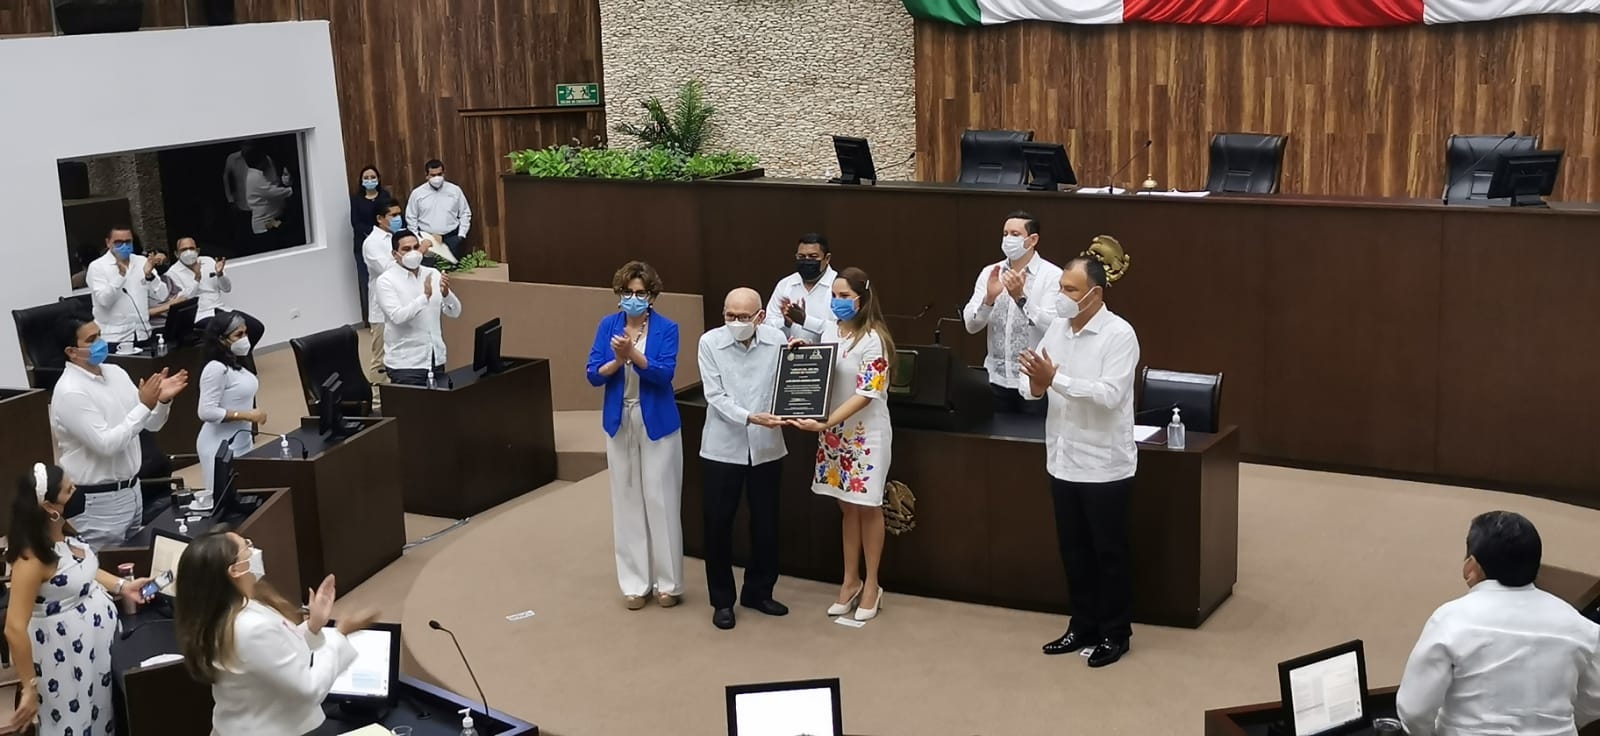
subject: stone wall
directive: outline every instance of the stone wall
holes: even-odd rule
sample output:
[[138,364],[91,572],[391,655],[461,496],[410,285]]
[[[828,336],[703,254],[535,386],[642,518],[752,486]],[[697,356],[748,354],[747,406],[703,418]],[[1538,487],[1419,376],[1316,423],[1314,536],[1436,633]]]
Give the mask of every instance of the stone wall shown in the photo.
[[630,146],[632,139],[614,132],[615,124],[642,120],[641,100],[654,95],[670,101],[683,80],[701,79],[707,102],[717,108],[709,151],[738,150],[758,155],[769,176],[825,177],[837,174],[830,134],[867,137],[882,179],[913,179],[914,165],[904,164],[915,145],[913,46],[913,22],[899,0],[600,0],[605,104],[612,146]]

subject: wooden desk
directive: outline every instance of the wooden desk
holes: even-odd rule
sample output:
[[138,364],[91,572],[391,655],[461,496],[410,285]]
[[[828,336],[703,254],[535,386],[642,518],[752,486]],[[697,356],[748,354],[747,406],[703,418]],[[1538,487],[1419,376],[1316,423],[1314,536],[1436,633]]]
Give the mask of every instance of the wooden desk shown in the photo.
[[[962,433],[896,428],[890,478],[906,483],[917,497],[916,530],[887,540],[881,575],[894,592],[1065,614],[1069,595],[1057,546],[1043,441],[1043,418],[997,415],[989,433]],[[1239,431],[1228,426],[1217,435],[1190,432],[1185,451],[1141,445],[1131,508],[1135,622],[1197,628],[1231,593],[1237,574]],[[780,570],[783,575],[833,582],[840,581],[840,517],[834,501],[815,496],[809,488],[817,442],[815,434],[785,429],[787,448],[780,492]],[[703,483],[698,455],[707,406],[698,386],[678,393],[686,458],[682,514],[685,554],[703,556]],[[735,526],[735,564],[748,559],[747,513],[743,506]]]
[[[350,590],[399,557],[405,542],[404,517],[400,499],[399,430],[393,419],[362,419],[365,428],[340,442],[328,446],[316,433],[316,419],[307,419],[290,436],[294,451],[289,459],[281,457],[278,443],[270,443],[234,461],[240,487],[285,487],[291,488],[300,580],[319,583],[328,573],[336,575],[341,590]],[[279,591],[294,601],[303,596],[303,589]],[[301,457],[302,446],[308,457]]]
[[506,371],[482,377],[468,367],[449,372],[449,381],[435,389],[387,384],[380,386],[383,414],[399,421],[399,442],[404,451],[398,457],[406,512],[458,519],[477,514],[553,481],[557,472],[549,361],[542,358],[506,358]]
[[[0,389],[0,427],[5,428],[0,434],[0,481],[8,488],[13,488],[18,479],[32,477],[33,465],[40,462],[51,463],[55,455],[48,411],[49,395],[48,391],[33,389]],[[9,529],[10,507],[9,503],[0,505],[0,529]]]
[[[1193,199],[1035,192],[938,184],[830,185],[814,181],[754,180],[671,184],[504,176],[507,257],[513,279],[608,288],[615,265],[636,257],[658,266],[669,289],[704,295],[706,327],[720,325],[721,295],[740,285],[766,292],[793,268],[792,247],[801,233],[820,230],[830,238],[835,267],[860,266],[875,278],[886,314],[927,314],[921,320],[889,319],[889,327],[900,343],[927,341],[938,317],[952,316],[968,300],[979,268],[999,259],[997,230],[1007,212],[1028,209],[1042,222],[1040,253],[1058,264],[1082,251],[1096,234],[1116,235],[1133,257],[1130,275],[1107,290],[1108,304],[1137,328],[1144,362],[1153,367],[1226,374],[1222,422],[1240,426],[1243,456],[1253,460],[1498,488],[1600,508],[1600,455],[1548,437],[1582,436],[1600,407],[1594,388],[1600,345],[1586,336],[1600,332],[1600,249],[1593,246],[1600,206],[1560,204],[1544,209],[1443,205],[1433,201],[1290,196],[1221,196]],[[968,365],[983,358],[984,338],[943,331]],[[603,220],[614,237],[597,244],[583,228]],[[1516,289],[1503,287],[1508,268],[1518,276]]]
[[[198,346],[186,346],[171,350],[160,357],[148,350],[129,355],[111,354],[107,361],[123,368],[136,385],[143,379],[165,368],[174,373],[180,370],[188,370],[188,386],[171,401],[168,421],[160,432],[156,433],[157,442],[163,453],[170,455],[196,455],[196,439],[202,423],[198,416],[199,381],[206,361],[203,350]],[[198,459],[190,459],[173,464],[175,468],[183,467]]]

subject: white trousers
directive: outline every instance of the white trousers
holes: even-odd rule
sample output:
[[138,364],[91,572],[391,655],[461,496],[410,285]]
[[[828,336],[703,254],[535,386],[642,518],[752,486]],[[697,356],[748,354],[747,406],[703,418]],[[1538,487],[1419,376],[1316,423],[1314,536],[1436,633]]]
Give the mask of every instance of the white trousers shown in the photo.
[[142,490],[138,482],[133,487],[116,491],[85,495],[85,511],[69,520],[78,532],[78,536],[93,549],[98,550],[121,545],[141,524],[143,511]]
[[683,455],[681,430],[653,442],[647,435],[639,405],[624,406],[621,424],[616,435],[607,439],[607,457],[611,484],[615,555],[618,579],[622,593],[627,596],[645,596],[652,592],[677,595],[682,594],[683,568],[681,509]]

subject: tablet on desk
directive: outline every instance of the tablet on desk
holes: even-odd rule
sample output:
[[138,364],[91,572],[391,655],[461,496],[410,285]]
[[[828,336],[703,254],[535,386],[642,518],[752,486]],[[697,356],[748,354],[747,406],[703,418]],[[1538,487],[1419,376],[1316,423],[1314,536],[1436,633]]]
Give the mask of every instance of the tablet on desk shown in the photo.
[[728,736],[843,736],[839,678],[727,686]]
[[1278,664],[1286,734],[1290,736],[1340,736],[1367,729],[1370,721],[1363,644],[1362,640],[1355,640]]
[[380,706],[394,702],[399,681],[400,625],[396,623],[376,623],[364,629],[350,633],[347,638],[357,653],[356,661],[337,678],[324,703],[358,706]]

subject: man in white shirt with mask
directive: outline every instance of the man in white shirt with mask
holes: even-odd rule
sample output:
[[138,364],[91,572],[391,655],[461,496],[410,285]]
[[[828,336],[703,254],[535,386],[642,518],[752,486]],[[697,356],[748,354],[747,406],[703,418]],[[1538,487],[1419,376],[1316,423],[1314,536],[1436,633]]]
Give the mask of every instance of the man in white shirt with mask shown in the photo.
[[820,340],[826,324],[837,321],[831,310],[832,287],[838,273],[831,267],[831,253],[827,239],[819,233],[808,233],[800,237],[796,252],[796,270],[777,283],[766,308],[766,324],[782,329],[789,338],[799,338],[811,343]]
[[1415,736],[1465,736],[1483,734],[1515,734],[1519,736],[1575,736],[1583,725],[1600,719],[1600,625],[1583,617],[1571,604],[1533,586],[1541,564],[1542,542],[1530,520],[1509,511],[1492,511],[1473,518],[1467,534],[1462,576],[1470,592],[1439,607],[1428,620],[1408,661],[1396,697],[1398,714],[1407,732]]
[[1104,295],[1108,280],[1105,266],[1094,257],[1080,256],[1065,264],[1055,299],[1055,319],[1036,349],[1023,351],[1019,367],[1028,380],[1018,386],[1023,397],[1032,401],[1048,396],[1045,442],[1059,549],[1067,574],[1072,616],[1066,633],[1042,647],[1047,655],[1074,653],[1093,647],[1087,664],[1097,668],[1117,662],[1130,648],[1132,596],[1128,531],[1129,498],[1137,464],[1134,430],[1134,377],[1139,359],[1139,345],[1132,326],[1105,306]]
[[196,323],[211,318],[223,305],[221,294],[231,292],[231,280],[225,274],[226,259],[217,259],[201,255],[198,244],[193,237],[179,238],[176,244],[178,265],[168,270],[168,277],[176,288],[176,295],[186,299],[193,298],[198,300],[196,315]]
[[412,191],[405,210],[405,221],[412,231],[431,235],[435,240],[443,243],[457,259],[466,254],[464,242],[468,236],[472,220],[472,213],[466,197],[459,186],[446,180],[444,166],[441,161],[434,159],[425,163],[426,181]]
[[1020,211],[1009,214],[1003,225],[1001,248],[1003,259],[980,270],[972,296],[961,314],[969,335],[988,330],[988,350],[985,362],[997,412],[1045,414],[1045,403],[1024,401],[1018,391],[1019,383],[1027,381],[1019,372],[1018,356],[1025,350],[1037,345],[1054,319],[1053,300],[1058,290],[1062,269],[1035,252],[1039,241],[1039,224],[1031,214]]
[[378,305],[376,283],[379,277],[391,267],[396,265],[393,253],[392,233],[405,229],[401,205],[392,199],[379,197],[384,200],[375,207],[377,213],[375,226],[365,239],[362,246],[362,257],[368,272],[368,293],[367,318],[371,326],[370,359],[368,368],[369,380],[374,383],[381,382],[385,371],[384,360],[384,324],[382,311]]
[[392,234],[392,258],[398,265],[387,269],[375,282],[375,293],[384,320],[385,364],[391,384],[425,386],[431,369],[441,382],[447,355],[440,324],[441,315],[458,319],[463,305],[451,290],[448,277],[435,269],[422,265],[423,250],[418,236],[406,229]]
[[147,257],[134,253],[134,238],[131,228],[119,225],[111,228],[106,239],[106,253],[89,264],[87,271],[87,284],[91,292],[93,317],[103,332],[102,336],[115,350],[120,343],[141,341],[150,338],[149,306],[167,301],[169,291],[166,283],[155,271],[165,260],[164,254],[154,253]]
[[105,361],[110,351],[96,323],[69,316],[62,321],[60,339],[68,362],[53,392],[49,413],[58,445],[60,466],[78,488],[66,514],[85,542],[98,549],[120,544],[142,523],[142,493],[137,475],[141,465],[140,432],[161,430],[168,418],[171,400],[188,385],[186,370],[169,376],[165,369],[135,385],[123,368]]
[[742,606],[775,616],[787,615],[789,608],[771,598],[778,575],[778,492],[782,461],[787,452],[782,434],[783,421],[770,414],[775,390],[773,378],[788,338],[780,330],[764,322],[759,294],[751,288],[736,288],[726,296],[723,313],[725,326],[705,332],[698,344],[698,365],[708,407],[700,452],[704,476],[705,568],[714,626],[726,630],[735,627],[734,602],[736,593],[731,563],[733,526],[741,495],[748,495],[752,557],[738,598]]

